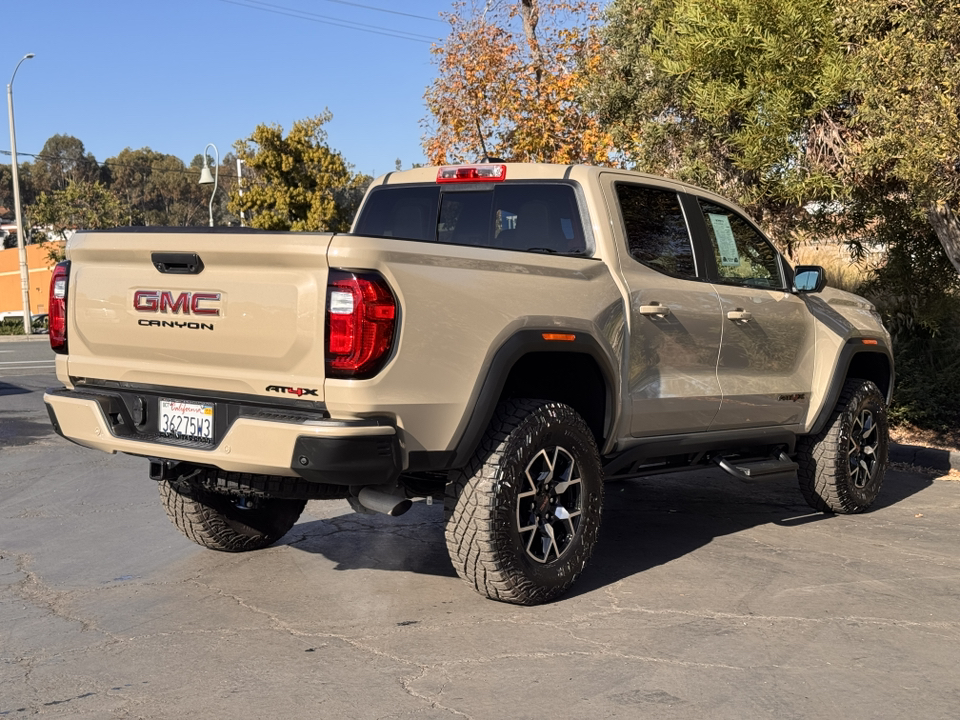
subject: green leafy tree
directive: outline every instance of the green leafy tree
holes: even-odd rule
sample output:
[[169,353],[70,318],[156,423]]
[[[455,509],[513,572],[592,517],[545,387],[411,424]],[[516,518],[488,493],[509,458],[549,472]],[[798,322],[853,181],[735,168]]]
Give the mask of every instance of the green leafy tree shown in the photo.
[[832,3],[825,0],[715,0],[708,8],[695,0],[614,1],[608,10],[601,64],[588,89],[587,99],[630,162],[640,169],[686,180],[739,199],[772,230],[782,230],[804,220],[803,206],[813,201],[830,202],[843,193],[843,182],[835,171],[844,158],[842,128],[850,119],[849,95],[851,74],[846,47],[835,31]]
[[[100,182],[80,181],[70,181],[64,190],[57,190],[50,194],[41,193],[36,202],[31,208],[31,221],[33,226],[45,228],[61,240],[66,240],[70,231],[114,227],[124,224],[127,212],[113,193]],[[58,261],[63,259],[62,251],[55,249],[50,251],[49,256],[52,261]]]
[[101,171],[95,157],[86,151],[82,141],[72,135],[58,134],[48,138],[33,165],[33,177],[37,192],[51,193],[66,188],[70,182],[84,181],[95,182],[101,179]]
[[137,150],[127,148],[104,163],[110,172],[110,188],[127,209],[126,223],[131,225],[178,226],[206,225],[207,220],[207,200],[210,192],[198,184],[200,174],[199,167],[187,167],[180,158],[145,147]]
[[[30,204],[35,200],[36,192],[33,177],[33,168],[32,163],[19,163],[19,178],[21,203],[25,206]],[[11,165],[0,165],[0,206],[12,211],[14,206],[13,182]]]
[[251,226],[271,230],[316,231],[343,231],[349,228],[369,178],[354,174],[340,153],[329,147],[324,125],[332,119],[332,113],[326,111],[321,115],[296,121],[285,137],[280,125],[258,125],[249,138],[236,142],[235,148],[245,167],[243,197],[236,188],[230,195],[229,210],[234,213],[244,212]]

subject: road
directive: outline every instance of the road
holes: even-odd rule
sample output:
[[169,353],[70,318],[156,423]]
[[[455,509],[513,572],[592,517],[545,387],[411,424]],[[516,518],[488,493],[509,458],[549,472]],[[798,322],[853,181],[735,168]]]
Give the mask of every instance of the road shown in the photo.
[[16,341],[7,341],[0,343],[0,379],[7,377],[17,377],[39,373],[53,372],[54,356],[44,335],[43,339]]
[[[792,482],[748,486],[709,470],[609,485],[603,530],[594,560],[570,595],[546,607],[520,608],[484,600],[455,577],[444,552],[441,507],[419,504],[402,518],[355,515],[343,502],[311,502],[294,531],[272,548],[237,556],[204,550],[181,537],[165,517],[143,459],[102,454],[70,444],[50,432],[41,400],[42,389],[56,383],[51,371],[23,366],[0,379],[0,718],[365,718],[639,718],[955,718],[960,705],[960,554],[957,541],[960,483],[891,471],[875,512],[835,518],[808,512]],[[0,346],[11,362],[44,358],[43,348]]]

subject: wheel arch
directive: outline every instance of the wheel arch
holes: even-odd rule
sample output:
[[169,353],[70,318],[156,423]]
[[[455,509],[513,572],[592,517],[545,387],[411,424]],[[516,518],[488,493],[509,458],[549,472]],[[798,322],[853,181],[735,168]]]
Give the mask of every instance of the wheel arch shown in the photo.
[[[493,355],[456,446],[453,468],[465,464],[480,442],[500,402],[506,399],[524,397],[556,401],[570,405],[583,417],[601,449],[613,431],[616,419],[618,389],[616,364],[611,352],[593,336],[580,330],[569,330],[555,327],[524,328],[506,340]],[[573,340],[558,341],[545,339],[544,334],[573,336]]]
[[874,382],[886,399],[887,404],[891,402],[895,376],[893,358],[890,349],[884,345],[865,344],[861,338],[850,339],[844,346],[838,358],[832,378],[823,403],[809,432],[811,434],[819,433],[826,425],[837,402],[847,379],[852,378],[860,378]]

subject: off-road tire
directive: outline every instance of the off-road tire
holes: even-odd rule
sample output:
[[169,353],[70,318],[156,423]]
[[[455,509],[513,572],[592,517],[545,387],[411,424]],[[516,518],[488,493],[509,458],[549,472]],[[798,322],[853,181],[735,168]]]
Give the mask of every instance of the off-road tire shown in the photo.
[[180,481],[159,481],[159,488],[162,501],[168,516],[184,536],[200,545],[211,549],[228,552],[242,552],[260,549],[273,544],[289,531],[298,520],[307,500],[296,499],[256,498],[253,509],[238,508],[238,498],[223,494],[210,492],[192,484]]
[[583,570],[597,542],[603,503],[603,475],[594,437],[582,418],[569,406],[555,402],[525,399],[507,401],[499,406],[479,447],[466,467],[451,472],[445,498],[446,540],[450,558],[460,578],[491,599],[522,605],[533,605],[550,601],[567,590]]
[[883,394],[873,382],[851,377],[845,383],[837,403],[825,428],[819,434],[800,437],[797,447],[798,474],[800,489],[806,501],[813,509],[824,512],[847,514],[864,512],[874,503],[880,491],[888,461],[888,427],[887,410]]

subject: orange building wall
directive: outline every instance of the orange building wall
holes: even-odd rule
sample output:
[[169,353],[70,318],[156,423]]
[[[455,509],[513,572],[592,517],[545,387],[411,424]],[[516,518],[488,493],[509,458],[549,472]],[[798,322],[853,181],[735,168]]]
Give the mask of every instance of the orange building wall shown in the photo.
[[[32,314],[48,313],[49,287],[54,264],[46,257],[51,244],[27,245],[27,260],[31,310]],[[21,291],[21,281],[18,248],[0,250],[0,312],[22,312],[23,307]]]

